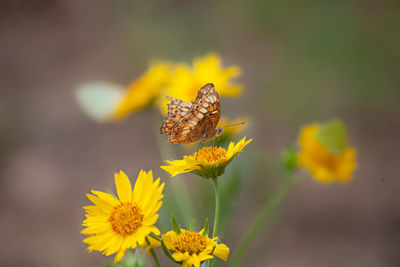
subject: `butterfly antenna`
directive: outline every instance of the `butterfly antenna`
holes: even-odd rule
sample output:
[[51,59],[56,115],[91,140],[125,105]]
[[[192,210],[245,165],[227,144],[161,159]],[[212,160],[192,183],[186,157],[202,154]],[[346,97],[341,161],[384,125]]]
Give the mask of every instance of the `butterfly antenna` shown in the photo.
[[241,125],[246,123],[244,122],[240,122],[238,123],[227,125],[222,126],[221,128],[224,128],[232,126]]

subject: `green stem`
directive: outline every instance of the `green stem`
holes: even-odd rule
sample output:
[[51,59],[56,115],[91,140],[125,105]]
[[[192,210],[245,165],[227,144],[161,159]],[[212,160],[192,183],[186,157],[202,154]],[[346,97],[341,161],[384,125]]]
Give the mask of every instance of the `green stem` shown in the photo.
[[[154,248],[150,248],[150,253],[152,256],[155,262],[157,267],[160,267],[160,264],[157,256],[155,252]],[[147,245],[150,246],[151,243],[150,242],[147,236],[146,236],[145,240]]]
[[157,256],[154,249],[152,247],[150,250],[150,254],[152,255],[157,267],[160,267],[160,264]]
[[[215,215],[214,219],[213,232],[212,237],[214,238],[217,234],[219,221],[220,209],[220,191],[219,193],[217,178],[212,178],[213,184],[214,184],[215,194]],[[212,265],[212,259],[210,259],[208,265],[208,267],[211,267]]]
[[258,213],[246,235],[240,244],[237,251],[232,260],[234,266],[240,266],[249,248],[251,243],[257,234],[263,226],[271,217],[279,206],[282,203],[286,196],[293,186],[295,181],[292,176],[288,176],[279,187],[276,192],[272,195],[264,205],[260,212]]

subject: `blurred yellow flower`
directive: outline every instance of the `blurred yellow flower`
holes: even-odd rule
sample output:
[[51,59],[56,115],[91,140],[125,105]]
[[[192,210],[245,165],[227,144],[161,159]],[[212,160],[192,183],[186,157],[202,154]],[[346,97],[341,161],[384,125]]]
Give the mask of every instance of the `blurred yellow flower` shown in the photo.
[[125,95],[116,107],[112,115],[112,119],[119,119],[140,109],[144,108],[152,103],[159,95],[161,91],[168,81],[170,76],[170,64],[165,62],[159,62],[151,65],[146,73],[136,81],[131,84],[126,91]]
[[167,113],[167,103],[168,101],[165,96],[175,97],[187,102],[195,100],[199,89],[207,83],[213,83],[220,97],[234,97],[239,95],[242,91],[242,86],[231,82],[231,80],[241,75],[241,69],[235,65],[223,68],[221,58],[215,54],[209,54],[202,58],[196,58],[194,59],[191,67],[184,63],[176,64],[173,72],[166,88],[162,93],[164,97],[160,98],[159,105],[164,115]]
[[165,161],[170,165],[166,166],[161,166],[162,169],[168,172],[173,176],[176,176],[178,174],[189,172],[199,175],[205,178],[215,178],[223,174],[226,167],[243,149],[246,145],[252,141],[252,139],[245,141],[246,137],[245,137],[235,145],[232,141],[229,145],[228,151],[221,147],[205,147],[196,152],[192,155],[183,157],[183,160]]
[[227,260],[230,250],[225,244],[218,244],[216,241],[219,237],[209,238],[207,234],[204,234],[204,228],[199,232],[193,232],[182,229],[180,229],[180,233],[170,231],[162,235],[162,240],[168,250],[171,251],[173,259],[178,262],[182,263],[182,267],[192,267],[190,266],[200,267],[201,262],[211,259],[215,256],[225,261]]
[[[347,135],[341,122],[335,121],[329,124],[328,123],[329,128],[319,124],[312,124],[302,128],[299,139],[300,149],[298,156],[298,162],[299,166],[310,170],[315,180],[324,183],[329,183],[336,180],[340,182],[347,182],[351,180],[353,172],[357,166],[356,159],[356,153],[355,149],[347,145]],[[336,130],[332,130],[330,126],[334,126]],[[337,127],[335,126],[339,126],[339,131],[336,131]],[[326,142],[320,142],[322,141],[326,140],[328,141]],[[335,142],[328,142],[332,140]]]
[[157,212],[161,206],[163,197],[162,192],[165,183],[160,185],[160,181],[159,177],[153,184],[153,176],[151,170],[147,173],[142,170],[139,174],[132,192],[131,184],[126,174],[121,171],[115,174],[115,183],[118,195],[118,199],[111,194],[93,190],[87,196],[94,206],[87,206],[83,207],[87,213],[82,225],[86,227],[81,233],[87,236],[82,242],[89,244],[88,251],[100,251],[107,256],[116,253],[114,262],[119,262],[124,255],[127,249],[139,246],[146,245],[145,239],[148,234],[153,233],[159,236],[160,232],[154,225],[158,218]]

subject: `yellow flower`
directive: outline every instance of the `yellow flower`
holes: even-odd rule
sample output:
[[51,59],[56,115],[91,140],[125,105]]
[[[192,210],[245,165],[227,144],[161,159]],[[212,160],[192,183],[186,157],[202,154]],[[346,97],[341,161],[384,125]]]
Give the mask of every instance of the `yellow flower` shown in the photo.
[[147,244],[145,239],[148,234],[153,233],[159,236],[160,232],[154,225],[158,218],[158,211],[162,204],[162,191],[165,183],[160,184],[159,177],[153,184],[153,176],[151,171],[148,172],[140,171],[132,192],[131,184],[126,174],[121,171],[115,174],[115,183],[118,195],[118,199],[111,194],[93,190],[87,196],[94,206],[87,206],[83,207],[87,213],[82,225],[86,227],[81,233],[88,236],[82,241],[88,244],[88,251],[100,251],[107,256],[116,253],[114,262],[118,262],[124,255],[127,249]]
[[182,229],[180,229],[180,233],[170,231],[162,235],[162,240],[168,250],[171,251],[173,259],[178,262],[181,262],[183,267],[190,267],[192,266],[199,267],[201,263],[206,260],[211,259],[215,256],[225,261],[227,260],[230,250],[225,244],[217,244],[218,237],[209,238],[207,234],[204,234],[204,228],[199,232],[193,232]]
[[195,100],[199,89],[207,83],[213,83],[219,95],[220,96],[233,97],[239,95],[242,91],[242,86],[231,82],[231,80],[241,75],[241,69],[235,65],[224,68],[222,66],[222,60],[217,54],[209,54],[202,58],[195,58],[191,67],[183,63],[181,63],[176,65],[166,88],[163,92],[164,97],[160,98],[159,104],[162,111],[165,115],[167,112],[167,104],[168,100],[164,96],[169,96],[181,99],[184,101],[189,102]]
[[136,81],[131,84],[126,91],[124,96],[120,102],[116,107],[112,115],[112,119],[119,119],[127,115],[140,109],[144,108],[152,103],[159,95],[169,78],[170,64],[163,62],[159,62],[151,65],[146,73]]
[[246,145],[252,141],[252,139],[245,141],[246,137],[245,137],[235,145],[232,141],[229,145],[228,151],[221,147],[205,147],[196,152],[192,155],[188,156],[184,156],[182,160],[166,161],[170,166],[161,166],[161,168],[168,172],[173,176],[175,176],[182,173],[191,172],[201,176],[205,178],[215,178],[223,174],[226,167],[243,149]]
[[[342,182],[349,182],[352,178],[352,174],[357,165],[356,160],[356,153],[355,149],[347,145],[347,135],[344,130],[344,125],[340,132],[341,137],[340,142],[335,142],[341,146],[328,145],[330,144],[327,142],[323,143],[321,138],[318,138],[323,129],[329,129],[319,124],[312,124],[302,128],[299,139],[300,149],[298,156],[298,165],[311,171],[313,177],[318,181],[324,183],[329,183],[335,180]],[[339,136],[335,132],[332,131],[323,133],[329,138],[334,137],[338,140],[335,135]],[[332,123],[339,123],[337,120]]]

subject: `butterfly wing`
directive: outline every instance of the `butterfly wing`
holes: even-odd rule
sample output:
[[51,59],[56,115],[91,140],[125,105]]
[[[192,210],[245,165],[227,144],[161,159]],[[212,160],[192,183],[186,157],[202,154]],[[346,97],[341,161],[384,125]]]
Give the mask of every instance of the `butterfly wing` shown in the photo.
[[220,106],[218,93],[216,92],[213,84],[210,83],[200,88],[195,102],[191,106],[189,110],[180,118],[176,122],[171,129],[168,135],[168,141],[171,143],[190,143],[202,140],[208,140],[214,137],[215,133],[215,128],[217,125],[220,118]]
[[165,133],[168,134],[172,131],[172,127],[178,122],[178,120],[185,116],[192,106],[193,104],[192,102],[188,103],[180,99],[175,98],[166,96],[166,98],[171,101],[168,105],[167,103],[168,109],[167,117],[163,123],[160,128],[161,134]]
[[212,120],[215,129],[219,121],[221,112],[219,96],[212,83],[209,83],[204,86],[200,88],[195,102],[189,111],[197,110]]

